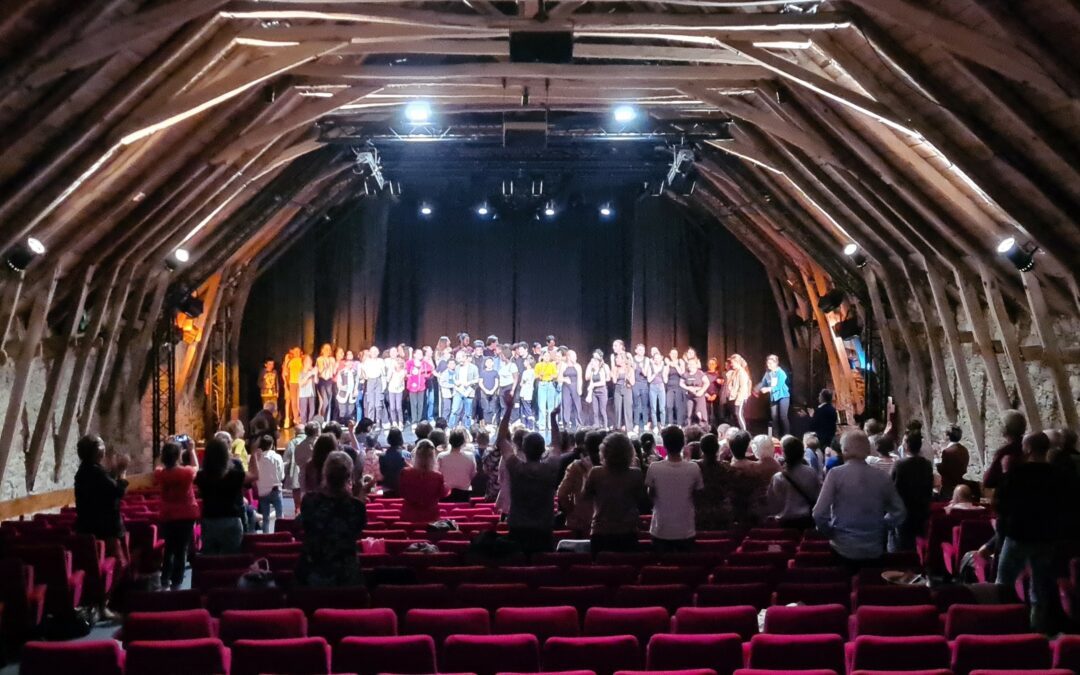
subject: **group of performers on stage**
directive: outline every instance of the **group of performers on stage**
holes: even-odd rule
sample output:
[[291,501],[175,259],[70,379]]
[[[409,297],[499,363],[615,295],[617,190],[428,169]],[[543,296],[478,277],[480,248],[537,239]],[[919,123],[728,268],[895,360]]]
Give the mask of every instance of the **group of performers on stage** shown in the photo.
[[[768,356],[764,378],[754,387],[746,360],[738,354],[728,356],[722,371],[717,358],[709,358],[705,368],[693,347],[682,353],[672,348],[666,356],[656,347],[648,351],[643,343],[628,352],[622,339],[614,341],[610,355],[597,348],[583,367],[573,349],[557,345],[554,335],[541,342],[504,344],[495,336],[473,342],[467,333],[460,333],[456,347],[447,337],[441,337],[434,348],[400,345],[383,350],[373,346],[359,353],[325,343],[315,358],[294,346],[283,359],[280,372],[273,358],[265,360],[259,388],[264,402],[278,404],[283,391],[285,401],[283,421],[288,425],[302,424],[315,417],[343,422],[366,417],[385,429],[445,417],[450,425],[495,424],[502,411],[504,393],[518,390],[512,417],[529,428],[547,429],[551,411],[559,407],[562,425],[571,429],[587,423],[604,428],[618,428],[635,433],[669,424],[731,424],[746,429],[745,405],[749,397],[769,393],[774,436],[788,433],[788,378],[775,355]],[[613,416],[609,421],[609,398],[612,402]]]

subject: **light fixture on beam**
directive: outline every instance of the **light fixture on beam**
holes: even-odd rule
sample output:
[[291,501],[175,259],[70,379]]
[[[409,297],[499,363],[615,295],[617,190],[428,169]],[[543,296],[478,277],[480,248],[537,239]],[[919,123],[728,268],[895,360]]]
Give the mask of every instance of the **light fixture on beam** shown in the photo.
[[46,252],[46,248],[42,242],[38,239],[33,237],[28,237],[26,241],[27,248],[35,255],[39,256],[44,254]]
[[997,247],[997,252],[1003,255],[1010,260],[1019,271],[1024,272],[1031,271],[1035,265],[1034,255],[1037,249],[1034,247],[1027,249],[1019,244],[1014,237],[1007,237],[1000,242]]
[[544,215],[550,218],[555,216],[556,212],[555,206],[553,201],[548,201],[544,208]]
[[600,206],[599,212],[602,218],[606,218],[611,217],[614,213],[613,209],[609,203],[606,203]]
[[417,124],[425,123],[429,121],[432,115],[432,110],[430,104],[425,101],[412,101],[406,105],[404,114],[406,119],[410,122]]
[[852,242],[846,245],[843,250],[845,255],[852,259],[857,268],[862,268],[866,266],[869,261],[861,251],[856,243]]
[[429,204],[425,203],[421,205],[419,210],[421,215],[426,216],[430,216],[433,212],[432,208]]
[[7,253],[6,262],[11,269],[18,272],[24,272],[36,258],[45,253],[45,247],[39,240],[32,237],[27,239],[26,243],[16,245]]
[[486,202],[479,205],[476,210],[477,214],[482,217],[489,216],[490,210]]
[[623,104],[615,107],[612,112],[613,119],[617,122],[622,123],[628,123],[634,121],[638,115],[637,110],[632,106],[627,104]]

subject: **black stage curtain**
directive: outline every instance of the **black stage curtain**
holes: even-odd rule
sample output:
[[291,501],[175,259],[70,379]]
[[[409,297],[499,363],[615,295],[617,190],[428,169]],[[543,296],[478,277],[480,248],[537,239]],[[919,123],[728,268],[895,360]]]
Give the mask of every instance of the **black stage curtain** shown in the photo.
[[498,219],[479,219],[465,202],[440,208],[430,217],[420,217],[416,202],[367,198],[303,238],[262,275],[253,288],[243,319],[240,350],[243,394],[250,405],[257,405],[256,379],[263,357],[280,359],[289,346],[300,343],[309,353],[324,341],[354,349],[395,344],[433,345],[439,337],[465,331],[478,340],[495,333],[504,341],[537,341],[549,334],[577,350],[583,364],[594,347],[608,351],[615,337],[662,349],[694,347],[702,355],[743,354],[758,375],[768,353],[784,354],[778,313],[763,266],[733,236],[717,224],[706,230],[685,218],[678,206],[663,199],[626,197],[615,204],[616,216],[601,220],[595,204],[568,206],[551,220],[528,211],[506,212]]

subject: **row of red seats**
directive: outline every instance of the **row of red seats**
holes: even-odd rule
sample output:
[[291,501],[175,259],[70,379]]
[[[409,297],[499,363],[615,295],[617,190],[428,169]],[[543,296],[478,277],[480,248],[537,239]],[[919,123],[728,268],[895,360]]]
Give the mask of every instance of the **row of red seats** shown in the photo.
[[[401,618],[391,609],[316,609],[309,615],[297,608],[266,610],[228,610],[216,621],[206,609],[130,613],[116,636],[122,642],[220,637],[227,645],[239,639],[262,639],[318,636],[333,644],[346,637],[390,636],[401,633],[431,635],[438,644],[450,634],[530,633],[541,638],[631,634],[644,644],[658,634],[737,634],[744,642],[759,634],[759,610],[749,606],[706,608],[684,606],[671,615],[662,607],[631,608],[589,607],[582,616],[578,607],[568,606],[501,607],[492,612],[483,608],[441,609],[409,609]],[[862,637],[911,637],[932,636],[953,640],[963,635],[1007,635],[1029,633],[1026,607],[1018,605],[955,605],[942,617],[933,606],[893,607],[875,606],[861,608],[851,615],[841,606],[774,606],[765,610],[761,633],[790,635],[830,633],[847,640]]]
[[635,636],[552,637],[541,642],[535,635],[521,633],[501,635],[449,635],[439,649],[430,635],[347,637],[332,647],[323,637],[239,640],[228,647],[215,638],[162,642],[134,642],[123,651],[116,642],[30,643],[25,650],[21,674],[34,675],[74,672],[90,675],[166,675],[205,672],[245,675],[272,672],[377,675],[381,673],[472,673],[476,675],[573,671],[609,675],[646,668],[651,673],[711,673],[715,675],[745,675],[744,667],[773,674],[792,672],[806,675],[872,672],[950,672],[960,675],[1021,671],[1032,675],[1052,669],[1065,675],[1080,667],[1080,637],[1061,638],[1052,647],[1043,635],[962,636],[950,644],[940,637],[906,638],[859,637],[847,651],[839,635],[756,635],[745,645],[736,634],[653,636],[643,650]]

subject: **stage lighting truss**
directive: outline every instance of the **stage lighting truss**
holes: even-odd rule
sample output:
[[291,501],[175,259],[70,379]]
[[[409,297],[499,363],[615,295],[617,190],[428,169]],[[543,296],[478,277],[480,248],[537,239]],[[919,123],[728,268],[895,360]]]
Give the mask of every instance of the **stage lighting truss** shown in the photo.
[[367,179],[371,179],[379,190],[383,189],[387,182],[383,175],[378,150],[373,146],[369,146],[364,148],[354,148],[354,173],[365,176],[365,189],[367,189]]

